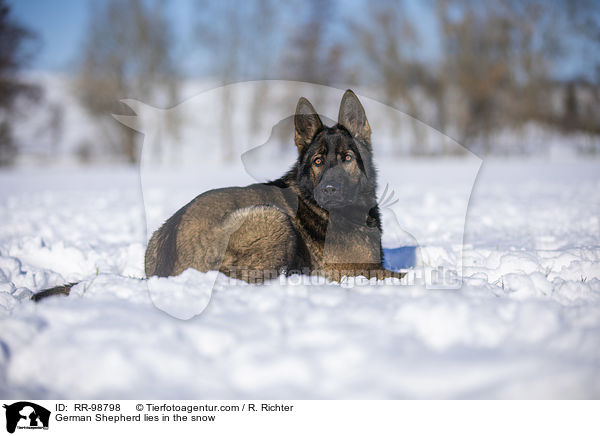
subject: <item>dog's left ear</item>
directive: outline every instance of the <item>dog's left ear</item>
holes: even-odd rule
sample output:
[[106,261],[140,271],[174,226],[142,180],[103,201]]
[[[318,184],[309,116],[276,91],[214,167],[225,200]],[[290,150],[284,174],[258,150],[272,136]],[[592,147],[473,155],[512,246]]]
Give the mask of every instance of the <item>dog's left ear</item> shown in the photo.
[[358,98],[352,90],[348,89],[345,93],[340,104],[338,119],[338,123],[345,127],[354,137],[364,141],[368,144],[370,144],[371,129],[368,122],[364,109]]
[[295,128],[295,142],[300,153],[311,143],[314,137],[323,126],[320,118],[311,103],[305,98],[301,97],[298,102],[294,118]]

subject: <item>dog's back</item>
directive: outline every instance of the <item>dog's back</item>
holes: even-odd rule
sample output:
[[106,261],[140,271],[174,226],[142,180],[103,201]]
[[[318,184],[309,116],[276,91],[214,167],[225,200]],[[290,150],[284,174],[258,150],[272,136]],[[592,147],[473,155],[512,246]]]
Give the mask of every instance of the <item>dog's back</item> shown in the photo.
[[249,271],[263,271],[278,274],[301,266],[303,259],[297,259],[297,253],[301,253],[291,217],[295,215],[295,194],[269,184],[257,184],[242,188],[225,188],[207,192],[199,196],[172,216],[151,238],[146,252],[145,267],[147,275],[168,276],[179,274],[189,267],[200,271],[219,270],[236,277]]

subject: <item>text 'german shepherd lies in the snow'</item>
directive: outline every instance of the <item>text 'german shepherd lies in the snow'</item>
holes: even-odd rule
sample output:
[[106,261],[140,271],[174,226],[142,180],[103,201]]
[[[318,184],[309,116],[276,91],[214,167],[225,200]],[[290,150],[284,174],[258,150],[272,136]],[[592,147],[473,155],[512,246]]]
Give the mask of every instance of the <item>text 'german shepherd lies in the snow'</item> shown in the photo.
[[343,276],[388,277],[401,278],[404,274],[387,270],[382,266],[381,223],[376,196],[376,172],[372,161],[371,130],[361,103],[352,91],[348,89],[342,98],[337,125],[326,127],[309,101],[300,97],[294,118],[295,140],[299,155],[296,163],[283,177],[272,182],[213,190],[201,194],[167,220],[151,237],[145,256],[145,271],[147,276],[174,276],[191,267],[201,271],[218,270],[231,277],[256,283],[283,274],[303,273],[321,275],[339,281]]

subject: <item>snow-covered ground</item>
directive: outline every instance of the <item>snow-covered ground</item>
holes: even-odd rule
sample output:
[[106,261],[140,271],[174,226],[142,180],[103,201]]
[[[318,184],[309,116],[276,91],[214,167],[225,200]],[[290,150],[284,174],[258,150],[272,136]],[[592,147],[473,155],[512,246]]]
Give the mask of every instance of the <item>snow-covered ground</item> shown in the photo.
[[[20,169],[0,171],[0,397],[30,398],[600,398],[600,162],[485,161],[476,181],[465,223],[459,190],[463,160],[408,160],[396,162],[387,159],[379,163],[381,189],[389,182],[401,201],[384,212],[384,247],[393,248],[401,238],[395,217],[421,230],[418,239],[424,265],[452,267],[461,251],[455,241],[465,225],[464,284],[460,290],[428,290],[421,286],[305,285],[298,280],[255,287],[218,279],[210,302],[203,314],[183,322],[154,307],[142,276],[146,233],[144,198],[147,205],[150,228],[200,192],[211,187],[252,183],[252,179],[239,167],[200,167],[191,172],[159,170],[141,192],[138,172],[128,168]],[[45,287],[82,279],[68,298],[50,298],[37,304],[28,299],[31,293]],[[164,285],[175,294],[211,283],[211,275],[190,271]],[[433,173],[441,176],[433,179],[422,176]]]

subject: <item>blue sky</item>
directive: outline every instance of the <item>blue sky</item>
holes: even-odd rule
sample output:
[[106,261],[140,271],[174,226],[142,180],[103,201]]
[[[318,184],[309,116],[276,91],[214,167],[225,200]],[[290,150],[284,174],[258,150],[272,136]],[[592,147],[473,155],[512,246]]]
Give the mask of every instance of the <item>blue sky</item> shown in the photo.
[[[61,0],[57,1],[39,0],[9,0],[12,14],[19,22],[37,33],[41,41],[34,46],[40,48],[39,52],[34,55],[28,68],[35,70],[52,71],[72,71],[77,58],[89,19],[89,10],[92,3],[102,3],[102,0]],[[174,28],[176,40],[180,42],[186,39],[187,34],[191,29],[192,21],[190,13],[192,0],[177,0],[167,4],[170,18],[178,23]]]
[[43,70],[62,71],[70,69],[75,58],[78,47],[84,33],[88,17],[88,1],[66,0],[58,2],[39,0],[9,0],[13,15],[19,22],[37,33],[41,40],[40,51],[33,56],[30,68],[37,70]]
[[[8,0],[12,10],[12,15],[21,23],[37,33],[39,40],[35,47],[39,48],[32,58],[28,68],[34,70],[65,72],[73,70],[89,18],[89,10],[93,3],[100,3],[104,0]],[[206,72],[210,59],[201,59],[202,53],[191,46],[190,37],[193,31],[194,15],[198,10],[195,0],[174,0],[166,3],[169,18],[178,24],[172,27],[175,33],[175,56],[183,65],[183,70],[188,73]],[[432,15],[423,12],[423,4],[418,0],[412,0],[408,3],[408,12],[420,21],[419,25],[423,35],[431,35],[434,24]],[[360,0],[343,0],[337,11],[340,17],[350,16],[353,20],[359,18]],[[421,55],[427,58],[432,58],[438,48],[434,39],[430,37],[422,40]]]
[[[8,0],[14,17],[20,22],[37,33],[40,38],[39,44],[33,46],[40,49],[32,58],[28,69],[48,71],[72,71],[76,63],[77,55],[81,45],[89,18],[90,2],[101,2],[104,0],[62,0],[58,1],[38,0]],[[207,73],[210,60],[190,43],[194,14],[199,10],[192,0],[175,0],[166,3],[169,18],[178,25],[173,26],[176,44],[174,56],[180,63],[184,72],[194,75]],[[439,42],[436,34],[433,17],[424,10],[423,3],[418,0],[409,1],[407,11],[415,20],[419,20],[418,28],[422,36],[427,36],[423,40],[423,46],[419,48],[423,57],[432,59],[439,49]],[[558,75],[567,77],[574,74],[585,73],[593,65],[600,55],[594,48],[578,47],[578,42],[573,41],[574,49],[557,68]],[[356,7],[360,0],[345,0],[342,4],[341,12],[352,16],[360,17],[361,11]]]

